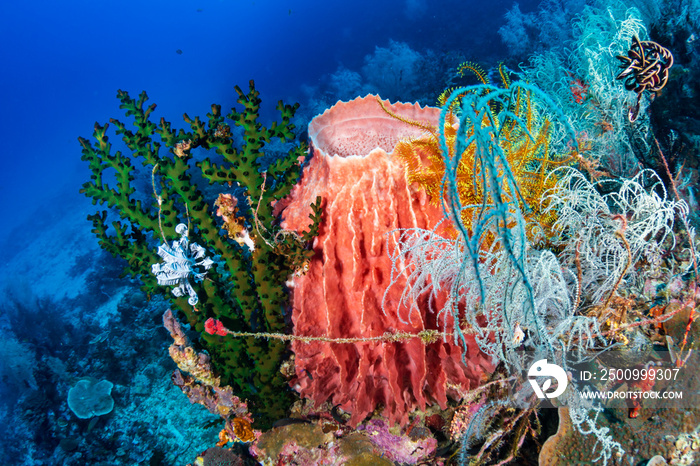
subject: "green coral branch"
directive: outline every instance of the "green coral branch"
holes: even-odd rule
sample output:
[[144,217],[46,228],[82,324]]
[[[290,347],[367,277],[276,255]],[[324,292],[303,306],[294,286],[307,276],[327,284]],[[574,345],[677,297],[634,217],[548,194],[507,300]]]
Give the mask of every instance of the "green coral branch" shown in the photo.
[[[278,138],[283,143],[294,139],[293,129],[296,127],[290,122],[299,105],[285,105],[282,101],[278,102],[277,109],[280,113],[282,119],[281,123],[273,122],[268,129],[258,121],[261,100],[252,80],[249,85],[249,93],[245,93],[236,85],[235,90],[238,95],[237,103],[244,108],[240,111],[234,107],[226,117],[243,130],[243,138],[244,144],[240,149],[232,147],[224,141],[212,141],[211,145],[224,159],[227,163],[225,167],[207,160],[198,164],[202,170],[203,176],[211,182],[228,183],[238,182],[248,190],[245,194],[254,199],[260,197],[262,188],[257,171],[261,166],[259,162],[262,148],[274,138]],[[290,169],[291,165],[281,166],[277,170],[281,173],[271,173],[275,176]],[[218,116],[216,111],[210,116],[210,126],[214,125]],[[198,128],[197,120],[189,122],[193,129]]]
[[310,216],[312,223],[309,228],[309,230],[303,233],[302,236],[303,241],[307,242],[311,242],[314,238],[318,236],[319,232],[320,224],[322,220],[322,216],[323,208],[322,203],[322,199],[319,195],[316,199],[315,203],[311,205],[312,212]]
[[[114,130],[132,154],[113,151],[107,135],[108,125],[95,124],[94,143],[79,137],[84,160],[88,162],[92,174],[81,190],[88,197],[115,210],[123,220],[108,225],[108,211],[103,211],[89,217],[103,249],[128,261],[124,272],[140,279],[148,293],[166,293],[176,307],[184,312],[193,328],[202,333],[207,317],[215,317],[237,332],[285,332],[284,312],[288,302],[287,279],[309,260],[312,253],[308,245],[317,232],[320,221],[320,197],[313,207],[312,228],[302,236],[294,236],[280,229],[272,204],[288,195],[299,176],[299,157],[306,153],[306,147],[298,143],[270,164],[265,161],[262,149],[275,138],[284,143],[294,140],[292,119],[298,105],[277,104],[282,119],[265,128],[258,120],[261,99],[251,80],[248,94],[237,87],[239,110],[235,106],[225,118],[219,105],[214,105],[206,120],[184,114],[188,129],[175,129],[163,118],[157,124],[150,119],[156,104],[146,105],[148,98],[144,91],[134,100],[127,92],[118,91],[120,107],[132,121],[134,130],[118,119],[110,120]],[[201,342],[210,353],[215,367],[225,383],[236,387],[242,395],[252,400],[264,414],[272,417],[281,416],[288,402],[282,388],[287,384],[277,369],[287,349],[284,342],[247,339],[227,339],[203,333]],[[199,301],[195,310],[184,298],[175,298],[167,288],[158,285],[149,267],[160,260],[155,248],[161,240],[176,240],[175,226],[187,222],[189,240],[203,246],[216,263],[203,282],[195,285]],[[253,250],[242,247],[223,232],[218,219],[195,182],[194,173],[223,188],[235,186],[243,190],[248,203],[238,202],[242,214],[255,229],[249,233],[255,242]],[[136,160],[148,169],[153,186],[153,202],[146,203],[136,199]],[[216,163],[207,158],[193,165],[192,151],[197,148],[216,151],[224,163]],[[227,121],[243,129],[243,139],[236,145]],[[110,175],[117,181],[113,188],[105,181]]]
[[[133,173],[134,169],[129,158],[125,156],[119,151],[111,155],[111,146],[106,135],[106,131],[109,125],[101,126],[96,123],[93,136],[97,141],[97,147],[93,147],[89,141],[83,138],[78,139],[82,146],[83,160],[88,161],[92,172],[91,180],[83,184],[82,192],[93,199],[93,204],[105,203],[110,207],[116,207],[122,218],[128,218],[142,225],[150,231],[154,231],[157,226],[157,216],[151,214],[142,206],[141,202],[130,198],[136,190],[131,185],[134,180]],[[111,168],[116,172],[117,189],[111,188],[103,179],[104,173]]]

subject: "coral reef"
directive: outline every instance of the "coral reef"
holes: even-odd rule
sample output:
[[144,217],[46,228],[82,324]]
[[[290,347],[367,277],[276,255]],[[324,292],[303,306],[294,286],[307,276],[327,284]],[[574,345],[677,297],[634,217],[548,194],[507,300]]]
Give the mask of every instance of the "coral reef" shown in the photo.
[[[583,151],[580,167],[595,176],[603,175],[629,177],[635,175],[642,165],[658,171],[662,166],[649,164],[652,152],[650,119],[647,110],[651,103],[652,92],[647,96],[627,91],[622,82],[615,79],[620,73],[618,56],[626,56],[633,46],[635,37],[644,42],[648,40],[649,33],[642,14],[637,8],[629,8],[620,2],[613,2],[603,7],[586,6],[573,20],[573,40],[569,50],[545,51],[530,56],[530,64],[522,68],[522,77],[548,93],[568,117],[568,122],[576,133]],[[569,143],[564,126],[554,121],[552,143],[555,150],[564,150]],[[640,116],[632,125],[629,118],[631,112]]]
[[[512,117],[518,92],[531,92],[532,98],[541,101],[540,112],[565,120],[545,95],[528,85],[515,81],[506,90],[484,85],[453,90],[442,109],[440,129],[452,124],[452,107],[461,109],[456,142],[451,142],[447,129],[439,132],[440,153],[444,159],[445,173],[442,200],[459,235],[455,240],[438,232],[415,229],[402,236],[393,270],[410,274],[402,300],[409,306],[426,294],[436,298],[447,293],[449,299],[439,311],[457,340],[473,336],[482,351],[501,361],[509,374],[532,365],[528,355],[553,361],[566,368],[596,358],[598,351],[623,345],[621,352],[632,354],[656,337],[656,325],[696,306],[693,297],[679,299],[685,304],[653,312],[646,304],[660,298],[655,287],[640,290],[640,277],[651,275],[671,283],[672,275],[693,273],[696,262],[693,232],[688,227],[688,205],[682,200],[670,200],[657,173],[645,169],[630,179],[605,179],[605,188],[589,181],[581,171],[568,167],[541,174],[555,181],[541,196],[545,215],[550,212],[555,220],[546,232],[545,248],[535,247],[526,231],[534,220],[525,218],[526,208],[519,202],[532,187],[520,181],[507,155],[511,142],[502,124],[527,125],[528,119]],[[576,432],[591,434],[594,460],[605,463],[623,451],[620,441],[611,436],[613,430],[601,424],[603,408],[576,395],[585,385],[574,379],[566,400]],[[482,174],[473,180],[489,202],[462,203],[460,162],[469,149],[477,156],[471,165],[482,169]],[[517,383],[518,399],[538,402],[527,387]],[[677,287],[694,297],[694,280]],[[504,402],[508,395],[492,393],[492,406]],[[473,223],[463,221],[464,209],[474,209]],[[662,256],[686,257],[684,262],[662,262]],[[495,444],[499,437],[489,434],[482,448]],[[640,406],[631,405],[629,414],[638,415]],[[687,331],[679,336],[686,348]],[[664,362],[683,365],[682,358]],[[682,229],[674,228],[675,219],[680,219]],[[629,389],[649,389],[628,384]],[[461,444],[469,444],[466,432]],[[688,329],[694,318],[691,310]]]
[[[407,182],[403,162],[390,155],[399,141],[423,136],[424,129],[407,124],[384,111],[383,104],[405,119],[436,123],[438,109],[415,105],[379,103],[374,95],[338,104],[310,122],[309,133],[314,152],[298,186],[294,188],[283,213],[284,227],[302,232],[309,227],[309,203],[319,195],[326,199],[321,215],[320,233],[313,246],[314,255],[305,275],[293,279],[293,320],[296,339],[291,345],[295,354],[296,376],[292,383],[296,390],[320,404],[327,400],[352,414],[350,422],[354,426],[381,405],[390,422],[406,423],[409,412],[436,403],[445,408],[448,394],[458,398],[457,393],[480,384],[493,368],[488,359],[472,348],[463,358],[460,348],[449,341],[423,341],[417,337],[420,331],[437,328],[436,315],[429,311],[430,302],[424,301],[420,312],[403,319],[400,302],[403,280],[401,273],[393,273],[390,253],[397,246],[392,231],[399,229],[436,227],[442,218],[441,208],[428,202],[426,191]],[[416,338],[404,341],[362,341],[354,344],[317,341],[304,341],[304,337],[315,337],[372,339],[383,336],[386,332],[414,334]]]
[[[530,247],[530,232],[538,217],[526,220],[528,189],[541,193],[542,185],[537,180],[546,180],[552,166],[536,166],[543,171],[524,184],[519,181],[520,170],[510,167],[509,149],[520,144],[511,138],[529,138],[531,117],[515,118],[513,114],[521,95],[530,92],[543,105],[547,104],[546,96],[523,83],[514,83],[504,90],[487,84],[454,90],[442,109],[439,127],[444,128],[451,123],[453,105],[462,109],[454,142],[450,141],[447,130],[440,132],[440,152],[444,159],[445,185],[440,193],[458,235],[448,236],[434,230],[417,229],[405,231],[394,259],[394,271],[408,274],[408,283],[400,299],[411,312],[422,295],[448,296],[444,306],[435,309],[448,330],[454,331],[454,340],[462,342],[466,350],[470,338],[475,338],[482,351],[521,370],[523,353],[515,353],[523,344],[523,331],[529,336],[524,341],[525,347],[542,349],[559,346],[557,332],[570,331],[574,310],[570,308],[571,297],[561,268],[551,250]],[[468,188],[480,194],[476,199],[462,195],[463,186],[471,179],[476,186]],[[474,153],[469,174],[462,179],[462,159]],[[580,319],[579,324],[583,327],[594,324],[591,319]],[[400,261],[404,254],[408,258],[406,266]],[[508,134],[504,141],[498,137]],[[469,212],[465,222],[464,210]]]
[[[162,118],[159,124],[150,120],[156,104],[146,106],[146,93],[134,99],[121,90],[118,95],[127,116],[133,118],[134,131],[128,129],[127,124],[115,119],[111,121],[130,154],[113,150],[107,134],[108,125],[95,124],[95,145],[82,137],[83,159],[88,162],[93,175],[81,190],[88,197],[117,211],[122,220],[108,224],[108,210],[89,216],[103,249],[128,261],[124,273],[140,279],[149,294],[164,292],[151,273],[151,265],[158,262],[157,241],[180,236],[175,230],[178,224],[189,225],[185,237],[190,244],[197,243],[214,259],[215,265],[208,271],[207,279],[188,292],[190,302],[198,301],[196,309],[182,297],[172,296],[172,303],[184,313],[195,330],[203,332],[206,318],[214,317],[239,330],[283,331],[285,326],[283,315],[287,294],[284,283],[306,257],[305,238],[279,234],[280,229],[272,211],[272,203],[288,194],[299,173],[297,159],[305,150],[302,145],[292,145],[272,160],[263,153],[264,146],[276,140],[286,144],[294,139],[292,118],[297,107],[278,103],[281,120],[265,127],[258,120],[261,99],[251,80],[249,92],[245,93],[237,87],[239,110],[234,108],[224,117],[219,105],[213,105],[207,121],[183,116],[191,130],[176,130]],[[227,339],[203,333],[202,343],[212,356],[212,361],[223,382],[256,404],[264,419],[281,416],[290,399],[284,390],[285,382],[278,370],[285,348],[282,342],[251,339]],[[240,214],[253,246],[242,248],[237,240],[220,233],[221,228],[194,175],[195,170],[203,179],[224,189],[230,185],[243,201]],[[153,187],[153,198],[149,200],[135,188],[136,160],[148,168]],[[228,121],[242,129],[242,141],[234,141]],[[196,155],[207,150],[214,150],[220,161]],[[109,185],[112,175],[116,180],[116,188]]]
[[[653,316],[665,312],[664,322],[652,325],[636,337],[652,333],[650,338],[657,342],[652,352],[645,353],[632,342],[613,348],[595,362],[604,367],[620,367],[645,368],[651,361],[656,367],[677,368],[679,376],[673,380],[656,380],[652,389],[659,392],[682,392],[684,398],[680,400],[651,399],[609,400],[604,401],[605,415],[597,417],[598,428],[610,429],[616,441],[624,447],[624,451],[613,457],[613,464],[635,464],[658,455],[673,464],[680,464],[695,454],[692,449],[684,446],[692,446],[692,439],[678,449],[675,444],[678,439],[690,439],[700,423],[700,412],[692,399],[700,387],[700,381],[694,375],[700,366],[700,361],[693,350],[677,355],[680,348],[672,342],[682,342],[689,327],[688,341],[696,342],[700,332],[698,325],[688,321],[695,303],[695,290],[687,284],[681,276],[670,273],[671,264],[679,258],[667,257],[659,268],[662,272],[653,273],[641,267],[642,283],[633,281],[625,287],[627,293],[656,297],[651,301],[660,303],[647,311]],[[540,465],[563,465],[585,460],[590,452],[600,447],[595,436],[585,435],[572,424],[572,407],[559,409],[559,431],[543,445],[540,455]],[[650,389],[648,381],[630,380],[614,384],[592,383],[594,389],[617,391]],[[631,362],[621,360],[627,351],[632,354]],[[690,257],[680,263],[681,268],[689,267]],[[637,322],[641,322],[641,317],[631,317]],[[628,312],[639,312],[633,308]]]
[[530,37],[531,35],[530,31],[536,23],[536,19],[533,14],[523,14],[517,2],[505,15],[506,23],[498,29],[498,33],[501,37],[502,41],[507,44],[509,53],[513,55],[522,55],[531,50],[532,46]]
[[[117,278],[121,268],[119,261],[97,249],[96,253],[74,262],[71,272],[75,282],[82,284],[83,293],[70,301],[64,297],[37,298],[34,288],[23,291],[17,286],[3,304],[0,318],[3,342],[14,358],[10,328],[21,330],[16,335],[22,339],[25,357],[13,359],[33,375],[36,385],[27,385],[22,373],[4,372],[0,401],[0,423],[4,441],[0,456],[5,464],[21,465],[150,464],[181,464],[182,458],[194,457],[216,438],[217,430],[205,424],[218,418],[197,405],[190,405],[170,380],[166,367],[174,366],[164,351],[168,344],[166,331],[153,326],[153,315],[162,314],[164,304],[159,296],[148,301],[135,284]],[[112,383],[111,396],[114,408],[107,414],[79,418],[68,403],[68,393],[88,374],[94,377],[93,383],[106,378]],[[75,249],[69,248],[58,255],[64,260],[75,257]],[[56,237],[55,231],[49,230],[37,234]],[[15,363],[5,365],[6,371],[16,371]],[[64,282],[58,281],[52,284],[59,292]],[[89,228],[83,241],[89,238]]]
[[[168,352],[178,367],[171,380],[191,400],[219,418],[218,444],[200,454],[195,464],[240,464],[253,458],[262,464],[443,464],[443,458],[471,466],[525,462],[549,432],[542,420],[543,392],[556,391],[560,428],[540,449],[540,465],[581,463],[634,464],[650,459],[656,464],[692,463],[700,447],[698,410],[691,404],[666,407],[639,397],[619,403],[581,395],[596,392],[644,394],[674,390],[697,394],[700,381],[686,373],[697,372],[698,260],[692,210],[696,172],[682,175],[679,151],[666,158],[649,117],[652,94],[673,87],[672,52],[649,39],[644,19],[661,17],[652,7],[645,12],[613,2],[604,9],[580,5],[573,34],[555,25],[572,19],[563,2],[548,0],[536,16],[512,7],[500,35],[521,47],[515,53],[573,37],[573,44],[536,56],[518,77],[502,64],[490,74],[500,74],[504,86],[490,85],[488,72],[469,61],[456,68],[460,77],[473,72],[481,85],[446,89],[439,99],[441,109],[385,101],[373,95],[334,105],[309,124],[310,151],[292,143],[296,106],[277,105],[283,119],[265,128],[258,120],[260,100],[253,84],[226,118],[215,105],[206,122],[184,115],[190,130],[173,130],[169,122],[152,123],[145,93],[135,100],[120,90],[119,97],[136,130],[112,119],[125,150],[113,152],[106,126],[95,125],[95,143],[79,139],[93,174],[82,192],[111,209],[89,217],[104,249],[127,260],[126,274],[141,280],[145,292],[164,295],[187,319],[189,327],[168,310],[162,318],[174,341]],[[392,42],[366,58],[362,74],[340,68],[331,85],[355,93],[372,85],[397,95],[422,88],[426,59],[403,43]],[[603,371],[621,366],[631,371],[684,370],[681,380],[586,380],[578,369]],[[69,455],[80,443],[67,429],[59,447]],[[136,175],[152,181],[153,198],[136,188]],[[533,375],[532,368],[556,365],[558,373]],[[539,26],[535,19],[551,14],[553,27]],[[292,386],[303,398],[292,406]],[[122,219],[109,224],[116,211]]]

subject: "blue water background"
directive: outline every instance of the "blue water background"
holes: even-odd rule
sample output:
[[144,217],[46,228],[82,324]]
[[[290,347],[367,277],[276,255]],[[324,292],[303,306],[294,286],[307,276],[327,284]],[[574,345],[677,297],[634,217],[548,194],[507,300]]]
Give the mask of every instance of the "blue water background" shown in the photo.
[[[313,86],[341,65],[352,70],[361,68],[365,56],[374,52],[375,46],[386,47],[390,39],[407,43],[413,50],[460,51],[472,59],[506,54],[497,32],[511,1],[471,2],[452,0],[432,2],[425,0],[389,1],[364,0],[352,1],[131,1],[5,2],[0,10],[0,87],[2,107],[0,114],[0,151],[3,165],[0,175],[0,216],[4,235],[27,218],[56,209],[52,201],[60,191],[68,194],[61,202],[80,199],[77,189],[89,175],[85,163],[81,162],[77,136],[90,137],[94,123],[121,116],[115,96],[118,88],[129,91],[134,96],[144,89],[158,106],[157,114],[179,125],[182,113],[205,115],[212,103],[221,103],[225,109],[234,102],[236,83],[244,89],[252,78],[271,108],[279,98],[303,102],[302,85]],[[527,2],[520,2],[522,11],[528,11]]]

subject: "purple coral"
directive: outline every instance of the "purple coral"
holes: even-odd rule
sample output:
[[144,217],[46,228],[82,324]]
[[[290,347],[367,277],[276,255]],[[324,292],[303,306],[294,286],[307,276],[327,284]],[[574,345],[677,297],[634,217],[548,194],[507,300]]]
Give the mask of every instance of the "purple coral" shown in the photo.
[[363,425],[358,426],[357,430],[361,432],[366,432],[371,442],[390,460],[402,464],[415,464],[429,457],[435,452],[437,445],[437,439],[430,437],[414,440],[406,436],[401,436],[390,433],[388,425],[383,421],[379,419],[373,419]]

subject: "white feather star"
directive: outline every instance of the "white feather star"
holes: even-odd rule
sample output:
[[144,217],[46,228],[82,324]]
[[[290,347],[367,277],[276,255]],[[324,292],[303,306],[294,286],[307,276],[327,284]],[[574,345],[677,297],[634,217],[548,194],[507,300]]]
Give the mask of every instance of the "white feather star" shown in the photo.
[[187,279],[191,276],[197,282],[201,282],[204,278],[208,269],[213,265],[213,261],[205,256],[207,250],[195,243],[189,244],[187,225],[179,224],[176,228],[176,232],[181,235],[181,239],[174,241],[171,248],[167,243],[159,245],[157,253],[165,262],[152,265],[152,272],[156,277],[159,285],[166,286],[176,286],[172,292],[177,297],[189,295],[188,303],[193,306],[197,304],[198,300],[197,294]]

